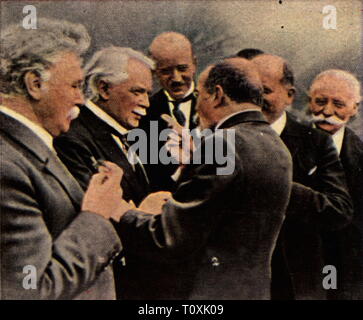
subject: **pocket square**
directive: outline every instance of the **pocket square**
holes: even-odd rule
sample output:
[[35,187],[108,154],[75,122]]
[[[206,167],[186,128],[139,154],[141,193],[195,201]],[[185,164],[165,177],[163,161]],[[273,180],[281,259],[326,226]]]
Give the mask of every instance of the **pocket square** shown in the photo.
[[308,175],[312,175],[317,169],[317,166],[314,166],[313,168],[309,170]]

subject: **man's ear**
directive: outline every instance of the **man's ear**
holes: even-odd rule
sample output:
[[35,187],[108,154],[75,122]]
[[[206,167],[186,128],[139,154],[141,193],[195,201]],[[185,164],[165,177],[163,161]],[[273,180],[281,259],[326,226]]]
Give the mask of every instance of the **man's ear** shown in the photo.
[[213,93],[214,97],[215,107],[224,106],[225,104],[225,96],[223,88],[219,85],[216,85],[214,95]]
[[110,87],[108,83],[102,80],[100,80],[97,85],[99,94],[102,99],[106,101],[108,100],[110,95],[109,93],[109,89]]
[[195,66],[196,69],[197,67],[197,58],[194,54],[193,56],[192,60],[193,58],[193,63]]
[[355,103],[353,108],[352,115],[352,116],[356,116],[357,112],[358,114],[358,110],[360,103],[361,102],[356,102],[358,103]]
[[39,75],[33,71],[30,71],[25,74],[24,78],[24,82],[28,93],[33,99],[38,100],[41,98],[42,90],[42,80],[40,76],[41,75]]

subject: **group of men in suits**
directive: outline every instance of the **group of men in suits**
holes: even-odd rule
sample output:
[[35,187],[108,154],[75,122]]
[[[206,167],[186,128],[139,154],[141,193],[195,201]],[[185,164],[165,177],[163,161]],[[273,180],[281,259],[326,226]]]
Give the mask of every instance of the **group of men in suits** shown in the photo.
[[[95,299],[114,299],[114,285],[119,299],[361,299],[363,282],[362,237],[363,143],[345,124],[355,115],[360,99],[360,84],[351,73],[339,70],[328,71],[317,76],[310,89],[310,105],[314,126],[303,124],[285,110],[293,103],[295,92],[293,70],[283,58],[249,48],[206,68],[195,83],[196,59],[191,43],[184,35],[174,32],[165,32],[155,37],[149,48],[149,57],[130,48],[110,47],[96,52],[84,68],[86,102],[81,91],[83,77],[79,57],[89,46],[89,38],[83,26],[44,19],[47,32],[10,27],[4,38],[4,66],[1,70],[1,184],[5,191],[1,197],[1,219],[2,271],[1,290],[2,298]],[[152,123],[157,123],[158,133],[169,127],[175,138],[184,129],[210,129],[212,133],[194,145],[192,138],[188,164],[143,163],[130,146],[127,136],[133,129],[140,128],[150,135]],[[234,172],[220,175],[221,164],[206,159],[202,151],[214,140],[233,152]],[[333,291],[324,289],[322,268],[329,263],[337,268],[338,288]],[[36,289],[25,289],[23,267],[33,265],[37,269]],[[152,72],[158,77],[162,89],[149,98],[152,88]],[[181,138],[167,148],[181,149]],[[24,38],[27,46],[19,48],[18,37]],[[196,154],[202,155],[201,162],[192,163]],[[167,123],[161,115],[169,115]]]

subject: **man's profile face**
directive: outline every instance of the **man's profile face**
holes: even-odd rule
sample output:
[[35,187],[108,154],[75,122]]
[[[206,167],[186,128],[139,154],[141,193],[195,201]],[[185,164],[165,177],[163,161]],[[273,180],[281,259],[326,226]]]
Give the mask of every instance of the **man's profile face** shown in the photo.
[[73,53],[68,52],[59,54],[55,62],[48,71],[50,76],[47,81],[42,81],[41,88],[41,96],[35,111],[36,114],[43,127],[54,137],[59,135],[60,133],[68,131],[72,118],[71,110],[76,107],[84,103],[84,99],[82,91],[83,73],[81,66],[81,62],[78,56]]
[[149,106],[149,95],[152,89],[152,77],[150,69],[142,62],[131,58],[128,62],[128,78],[127,80],[115,85],[110,85],[108,93],[109,94],[107,102],[105,105],[106,111],[118,122],[127,129],[137,128],[142,117],[146,115],[147,109]]
[[263,92],[264,104],[262,110],[264,114],[270,123],[272,123],[278,119],[282,114],[287,107],[292,103],[292,97],[289,96],[289,92],[288,87],[281,83],[282,72],[276,70],[275,72],[268,73],[260,72],[260,77],[262,82],[263,88]]
[[357,94],[353,88],[349,84],[346,80],[337,78],[332,76],[325,76],[315,82],[312,88],[309,107],[315,119],[316,126],[332,134],[336,132],[348,122],[350,118],[357,113]]
[[203,130],[211,127],[212,125],[210,118],[211,114],[213,111],[211,103],[211,94],[208,93],[205,88],[204,85],[209,73],[210,68],[209,68],[205,70],[200,74],[199,79],[197,86],[197,91],[198,95],[196,105],[196,111],[198,116],[199,124],[200,129]]
[[169,94],[174,100],[182,99],[190,89],[196,70],[195,62],[191,50],[184,50],[180,49],[176,50],[171,50],[165,49],[165,51],[158,55],[157,62],[157,68],[156,73],[161,85]]

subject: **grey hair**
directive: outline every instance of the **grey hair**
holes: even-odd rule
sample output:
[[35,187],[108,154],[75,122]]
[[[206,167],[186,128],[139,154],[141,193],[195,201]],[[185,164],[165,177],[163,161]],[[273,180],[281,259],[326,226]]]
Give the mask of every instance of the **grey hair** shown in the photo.
[[54,64],[59,53],[66,52],[73,52],[79,56],[83,54],[88,48],[90,44],[90,37],[86,29],[83,25],[69,22],[64,20],[60,20],[44,18],[37,19],[37,29],[24,29],[21,23],[12,25],[1,31],[1,36],[0,45],[1,49],[0,56],[0,92],[6,94],[17,94],[28,95],[24,81],[24,77],[27,72],[33,72],[40,76],[43,80],[47,80],[47,70]]
[[155,70],[155,63],[149,58],[142,53],[133,49],[124,47],[118,47],[112,46],[96,52],[85,67],[85,94],[88,99],[97,99],[99,96],[98,85],[101,80],[111,84],[118,84],[128,79],[127,67],[129,59],[135,59],[145,64],[151,70]]
[[310,95],[312,93],[317,82],[319,80],[324,77],[328,76],[332,76],[339,79],[346,81],[351,87],[355,92],[357,99],[356,103],[359,103],[361,99],[360,91],[361,89],[361,85],[358,79],[351,73],[347,71],[338,69],[328,69],[318,74],[314,79],[310,87],[309,91]]

